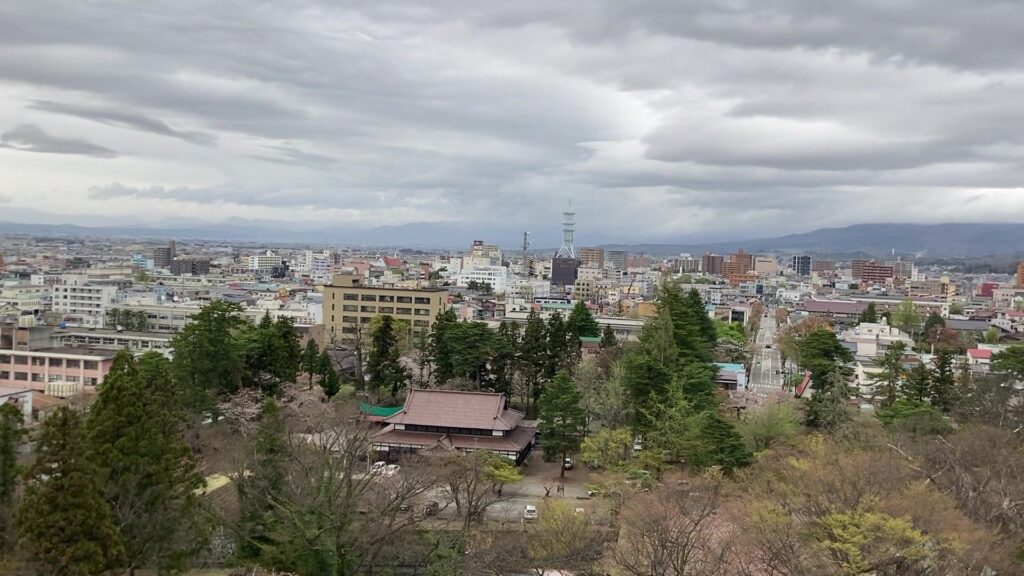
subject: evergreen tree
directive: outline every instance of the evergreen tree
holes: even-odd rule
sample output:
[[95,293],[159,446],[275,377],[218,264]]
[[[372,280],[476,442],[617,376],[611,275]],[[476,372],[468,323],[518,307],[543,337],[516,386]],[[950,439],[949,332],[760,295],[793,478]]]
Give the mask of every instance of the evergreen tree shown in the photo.
[[935,367],[932,375],[930,392],[929,397],[933,406],[943,412],[948,412],[954,407],[956,391],[956,378],[954,364],[954,356],[952,352],[946,349],[940,349],[935,358]]
[[129,352],[121,351],[117,355],[93,405],[86,426],[89,454],[96,466],[97,480],[112,511],[124,545],[127,567],[130,573],[141,567],[177,568],[202,545],[202,533],[196,529],[197,503],[194,491],[204,484],[196,469],[194,459],[172,414],[167,414],[167,407],[143,381],[137,365]]
[[376,393],[383,390],[388,392],[392,397],[396,397],[400,387],[404,386],[406,378],[405,371],[401,364],[397,337],[394,331],[393,318],[388,315],[383,315],[378,325],[371,335],[372,345],[367,364],[370,389]]
[[935,343],[939,336],[939,331],[947,326],[945,321],[937,312],[931,312],[926,319],[924,324],[923,333],[926,338],[933,343]]
[[[703,299],[700,294],[695,288],[691,288],[686,294],[684,302],[689,312],[694,318],[698,327],[698,332],[704,343],[707,348],[713,348],[717,340],[717,332],[713,320],[708,314]],[[705,356],[706,360],[710,356]]]
[[29,556],[45,570],[40,572],[62,576],[83,576],[100,573],[124,565],[124,548],[109,506],[105,500],[97,480],[97,473],[88,456],[81,416],[69,407],[58,407],[43,423],[36,447],[36,459],[27,473],[25,493],[15,516],[15,523]]
[[314,375],[319,371],[319,364],[320,352],[315,341],[311,337],[307,342],[301,356],[301,370],[308,376],[308,389],[312,389],[314,381]]
[[906,382],[901,391],[901,396],[911,401],[919,403],[928,401],[930,398],[932,387],[931,381],[932,377],[931,373],[927,367],[923,362],[919,361],[906,375]]
[[628,405],[634,418],[632,427],[636,433],[643,434],[653,429],[660,413],[660,407],[665,406],[667,402],[668,392],[672,379],[672,372],[668,365],[659,362],[648,353],[638,350],[626,354],[620,361],[622,384],[628,399]]
[[834,366],[824,382],[815,389],[812,396],[804,401],[804,407],[805,425],[831,432],[839,429],[851,421],[853,416],[849,405],[850,393],[847,373],[840,366]]
[[858,318],[858,323],[874,323],[878,322],[877,310],[874,302],[870,302],[867,306],[860,314]]
[[566,326],[560,313],[556,311],[550,317],[546,325],[547,346],[544,375],[549,381],[560,371],[567,367],[569,351],[568,336]]
[[334,367],[333,362],[327,350],[325,348],[321,353],[319,360],[319,372],[320,380],[319,384],[328,399],[333,398],[340,390],[341,383],[338,373]]
[[677,283],[666,281],[659,288],[657,307],[659,317],[667,318],[672,325],[672,331],[678,354],[682,360],[710,362],[713,356],[712,351],[716,337],[713,323],[706,313],[703,302],[697,292],[693,290],[684,297]]
[[900,340],[890,345],[884,354],[876,361],[876,365],[881,369],[878,373],[872,376],[872,380],[877,384],[882,384],[882,398],[881,407],[891,406],[898,398],[901,384],[906,375],[902,363],[902,358],[905,351],[905,344]]
[[841,366],[853,360],[853,355],[848,349],[844,347],[832,331],[824,328],[819,328],[809,332],[799,342],[799,354],[800,364],[812,374],[812,387],[817,388],[823,385],[837,366]]
[[569,332],[574,334],[578,337],[597,337],[601,335],[599,326],[596,320],[586,304],[582,301],[578,301],[574,306],[569,316],[567,323]]
[[716,367],[711,364],[703,364],[691,363],[683,368],[679,375],[679,393],[696,412],[717,411],[720,403],[716,392],[719,386],[716,380]]
[[[575,454],[579,450],[586,424],[585,412],[581,405],[582,399],[579,391],[572,380],[566,373],[560,371],[545,388],[539,402],[540,421],[538,429],[543,438],[542,448],[546,459],[559,458],[563,459],[570,454]],[[561,477],[564,478],[565,468],[561,466]]]
[[454,376],[454,356],[448,346],[449,340],[446,336],[447,329],[459,322],[452,308],[437,315],[431,330],[427,354],[434,366],[434,376],[436,381],[440,383],[446,382]]
[[600,349],[608,349],[618,347],[618,340],[615,334],[614,330],[610,324],[608,324],[604,328],[600,345]]
[[711,466],[719,466],[728,471],[747,466],[752,462],[753,457],[742,436],[731,422],[724,419],[716,412],[707,412],[700,428],[700,437],[702,449],[689,459],[689,463],[698,468],[705,468]]
[[244,358],[234,333],[246,324],[241,315],[241,306],[224,301],[215,301],[203,307],[181,331],[172,339],[174,376],[176,381],[186,389],[186,398],[191,413],[198,414],[210,413],[214,407],[214,394],[222,392],[233,393],[239,389],[245,370]]
[[528,404],[532,402],[535,405],[541,393],[542,383],[546,365],[547,341],[546,327],[537,310],[531,310],[527,317],[527,321],[520,344],[519,356],[520,370],[523,375]]
[[453,354],[453,376],[460,378],[465,378],[475,383],[477,389],[481,389],[490,385],[491,376],[489,370],[490,361],[494,354],[498,335],[482,322],[461,322],[449,327],[445,335],[448,341],[447,347]]
[[493,344],[493,356],[491,360],[491,369],[493,377],[493,390],[509,396],[512,391],[516,370],[516,358],[519,345],[519,325],[508,321],[502,321],[499,325]]
[[21,410],[11,402],[0,405],[0,559],[13,543],[11,520],[12,519],[18,470],[17,459],[17,450],[21,440],[22,432],[23,416]]
[[892,315],[892,321],[896,327],[914,337],[921,323],[921,318],[913,302],[908,299],[904,299],[900,304]]
[[274,343],[270,372],[278,379],[285,382],[294,382],[301,367],[301,360],[302,348],[292,319],[282,315],[275,322],[273,327]]
[[273,398],[266,398],[262,407],[258,428],[247,449],[247,459],[244,469],[247,473],[237,475],[237,489],[239,504],[239,551],[243,558],[258,558],[263,547],[273,541],[274,517],[273,498],[282,488],[285,481],[285,460],[288,449],[286,441],[288,433],[279,406]]

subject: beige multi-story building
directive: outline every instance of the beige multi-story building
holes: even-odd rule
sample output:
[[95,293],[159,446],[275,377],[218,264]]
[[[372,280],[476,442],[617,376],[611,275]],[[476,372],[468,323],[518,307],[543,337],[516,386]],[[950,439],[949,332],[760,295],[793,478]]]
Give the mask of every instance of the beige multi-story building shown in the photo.
[[364,276],[350,274],[335,274],[331,284],[323,286],[323,313],[327,339],[352,340],[360,331],[360,325],[368,324],[373,317],[379,315],[390,315],[396,319],[406,321],[414,334],[429,330],[438,314],[446,310],[448,306],[448,291],[441,288],[398,288],[366,285]]
[[593,268],[600,269],[604,267],[605,259],[604,249],[595,247],[584,247],[579,249],[580,262],[580,266],[586,268]]

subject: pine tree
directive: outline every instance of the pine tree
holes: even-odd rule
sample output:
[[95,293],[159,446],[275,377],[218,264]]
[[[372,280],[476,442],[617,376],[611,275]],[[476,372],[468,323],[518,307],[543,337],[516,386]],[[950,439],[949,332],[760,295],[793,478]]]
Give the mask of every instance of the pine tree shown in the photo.
[[566,326],[560,313],[556,311],[549,318],[546,326],[547,346],[544,375],[547,379],[551,379],[566,366],[568,358],[568,343]]
[[398,389],[403,386],[406,379],[404,368],[400,364],[399,350],[392,317],[388,315],[380,316],[380,323],[372,333],[372,345],[367,364],[370,389],[377,393],[384,389],[393,397],[397,396]]
[[455,377],[468,379],[475,383],[478,390],[490,384],[489,364],[494,355],[498,335],[483,322],[460,322],[449,327],[445,336],[448,341],[447,348],[452,352],[453,360],[452,370]]
[[578,301],[574,306],[569,316],[567,323],[569,332],[574,334],[578,337],[596,337],[600,336],[600,328],[596,320],[586,304],[582,301]]
[[258,429],[247,449],[247,461],[244,469],[248,474],[240,474],[237,480],[237,490],[239,502],[240,553],[243,558],[257,558],[264,546],[271,542],[274,528],[274,515],[273,498],[282,490],[285,478],[284,460],[287,454],[287,430],[279,406],[273,398],[267,398],[262,407]]
[[732,423],[724,419],[716,412],[707,412],[700,428],[700,441],[703,449],[690,459],[690,463],[698,468],[704,468],[710,466],[719,466],[728,472],[749,465],[753,459],[752,455],[742,435],[737,431]]
[[901,384],[906,375],[901,361],[905,351],[905,344],[900,340],[890,345],[882,357],[877,360],[876,364],[881,370],[871,378],[874,382],[882,385],[882,407],[891,406],[898,398]]
[[334,367],[331,357],[325,348],[321,353],[318,362],[318,371],[320,378],[319,384],[328,399],[333,398],[340,390],[340,379],[338,373]]
[[608,349],[618,347],[618,340],[615,334],[614,330],[610,324],[605,326],[602,334],[602,338],[600,344],[600,349]]
[[312,389],[314,381],[314,375],[318,372],[320,352],[315,341],[311,337],[307,342],[301,357],[301,370],[306,373],[308,380],[308,389]]
[[531,310],[527,317],[526,326],[520,343],[519,356],[520,370],[523,375],[524,379],[527,404],[533,403],[535,405],[540,396],[546,364],[547,344],[546,327],[537,310]]
[[858,320],[859,323],[875,323],[878,321],[877,310],[875,303],[871,301],[867,306],[860,314]]
[[459,322],[452,308],[438,314],[431,329],[427,354],[434,366],[434,378],[439,383],[445,383],[454,376],[454,357],[448,346],[449,341],[446,337],[447,329]]
[[[581,404],[582,398],[572,379],[565,372],[559,372],[545,388],[539,403],[540,423],[538,429],[544,440],[542,444],[545,458],[549,460],[556,457],[563,459],[579,450],[586,424],[586,416]],[[565,470],[564,465],[561,469],[561,477],[564,477]]]
[[197,502],[194,491],[204,484],[196,469],[193,455],[185,444],[181,430],[163,402],[143,381],[137,365],[129,352],[121,351],[117,355],[92,407],[86,425],[88,452],[96,467],[98,482],[112,511],[123,542],[129,574],[141,567],[177,568],[202,545],[202,533],[197,530]]
[[221,392],[233,393],[239,389],[245,370],[244,360],[234,332],[247,323],[241,317],[241,306],[223,301],[216,301],[204,307],[171,341],[174,352],[173,364],[175,380],[186,389],[190,411],[195,414],[206,414],[214,409],[214,394]]
[[[671,323],[673,337],[676,345],[677,353],[683,361],[709,361],[713,358],[711,350],[714,344],[714,335],[710,341],[706,341],[702,329],[701,316],[707,317],[701,302],[699,311],[694,309],[694,301],[690,295],[684,298],[677,283],[666,281],[659,288],[657,307],[659,317],[666,319]],[[714,329],[713,323],[710,328],[713,335]],[[697,301],[701,300],[698,292]],[[706,318],[710,324],[710,318]]]
[[284,382],[294,382],[301,367],[301,359],[302,349],[299,342],[299,338],[291,318],[282,315],[274,323],[272,331],[274,335],[270,371],[275,377]]
[[935,367],[932,375],[930,392],[928,397],[934,407],[944,412],[949,412],[955,404],[956,386],[956,379],[953,352],[942,348],[937,354],[935,360]]
[[37,456],[26,477],[25,493],[15,517],[16,526],[29,554],[47,573],[62,576],[86,576],[124,565],[124,548],[109,506],[103,497],[95,469],[88,456],[81,416],[69,407],[59,407],[44,421],[36,447]]
[[17,449],[20,443],[22,432],[23,416],[20,408],[12,403],[0,404],[0,559],[13,542],[11,524],[18,471],[17,458]]
[[931,382],[932,376],[931,372],[923,362],[918,361],[917,365],[912,368],[906,375],[906,382],[901,391],[901,396],[918,403],[928,401],[930,397],[932,386]]
[[812,387],[816,388],[820,387],[827,382],[830,374],[835,370],[837,366],[842,367],[845,363],[853,360],[853,355],[848,349],[844,347],[832,331],[824,328],[818,328],[806,334],[799,342],[799,359],[802,366],[812,373]]
[[851,421],[853,416],[849,405],[850,393],[848,381],[848,373],[836,364],[828,375],[824,382],[815,389],[812,396],[804,401],[805,423],[809,426],[831,432],[837,430]]
[[493,348],[493,356],[491,360],[493,379],[493,390],[510,396],[512,390],[516,369],[516,356],[519,345],[519,325],[508,321],[502,321],[499,326],[494,339]]

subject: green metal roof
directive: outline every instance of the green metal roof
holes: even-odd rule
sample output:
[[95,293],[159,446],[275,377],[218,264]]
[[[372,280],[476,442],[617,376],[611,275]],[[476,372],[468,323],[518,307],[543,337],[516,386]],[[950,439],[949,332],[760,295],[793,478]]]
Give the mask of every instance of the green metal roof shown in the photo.
[[384,407],[372,405],[363,402],[359,402],[359,411],[370,416],[382,417],[383,418],[389,417],[402,410],[403,406],[391,407]]

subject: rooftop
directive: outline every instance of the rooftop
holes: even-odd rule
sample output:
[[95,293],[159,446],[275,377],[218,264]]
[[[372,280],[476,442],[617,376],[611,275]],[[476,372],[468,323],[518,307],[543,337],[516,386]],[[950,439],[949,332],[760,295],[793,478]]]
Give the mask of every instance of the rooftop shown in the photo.
[[507,409],[505,395],[498,393],[454,391],[441,390],[411,389],[408,394],[404,408],[383,421],[389,424],[405,424],[508,431],[516,428],[522,420],[523,413],[513,410]]

